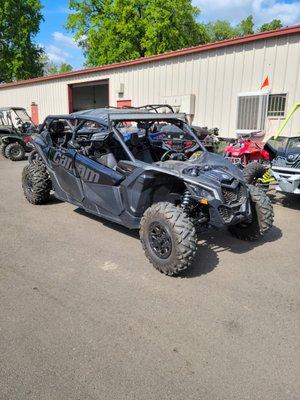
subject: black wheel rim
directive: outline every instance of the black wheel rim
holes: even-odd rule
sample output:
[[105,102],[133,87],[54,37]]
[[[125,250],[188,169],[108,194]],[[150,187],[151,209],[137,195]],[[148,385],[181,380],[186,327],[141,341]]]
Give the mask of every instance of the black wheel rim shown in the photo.
[[20,156],[22,151],[21,148],[16,146],[17,147],[12,147],[10,151],[11,156],[15,157],[19,157]]
[[165,226],[158,222],[152,222],[149,228],[149,240],[150,246],[152,250],[159,258],[163,259],[167,259],[171,255],[172,249],[172,239]]

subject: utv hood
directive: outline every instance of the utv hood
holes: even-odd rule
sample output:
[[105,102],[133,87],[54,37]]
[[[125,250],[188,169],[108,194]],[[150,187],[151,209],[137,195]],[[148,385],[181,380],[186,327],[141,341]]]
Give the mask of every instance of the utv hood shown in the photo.
[[193,181],[200,184],[207,185],[217,188],[220,187],[220,183],[231,185],[233,180],[244,181],[242,171],[225,158],[219,155],[208,152],[203,152],[199,158],[191,161],[178,161],[172,160],[156,163],[157,166],[165,170],[171,171],[183,179],[187,178],[189,182]]

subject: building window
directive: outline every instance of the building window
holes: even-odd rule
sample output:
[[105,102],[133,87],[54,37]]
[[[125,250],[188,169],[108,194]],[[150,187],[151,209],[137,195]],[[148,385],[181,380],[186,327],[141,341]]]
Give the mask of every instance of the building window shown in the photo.
[[267,116],[270,117],[284,117],[285,115],[286,101],[286,94],[271,94],[269,95],[268,106],[268,111]]

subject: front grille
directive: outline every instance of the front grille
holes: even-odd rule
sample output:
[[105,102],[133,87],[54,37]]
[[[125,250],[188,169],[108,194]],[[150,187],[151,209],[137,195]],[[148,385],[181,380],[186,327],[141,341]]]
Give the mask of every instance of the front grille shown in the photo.
[[235,189],[226,187],[222,187],[222,194],[224,199],[224,203],[228,205],[230,205],[242,202],[243,198],[244,200],[245,195],[243,186],[240,183]]
[[292,168],[298,168],[296,169],[300,168],[300,160],[296,161],[292,166]]
[[233,214],[232,210],[229,208],[224,206],[220,206],[218,207],[219,213],[220,213],[222,217],[225,222],[225,223],[230,222],[231,219]]

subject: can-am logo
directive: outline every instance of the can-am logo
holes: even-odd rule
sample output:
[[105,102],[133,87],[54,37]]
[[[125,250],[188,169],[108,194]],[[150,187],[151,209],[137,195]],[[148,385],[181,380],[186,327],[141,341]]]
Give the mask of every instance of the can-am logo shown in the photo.
[[76,170],[74,167],[73,158],[58,151],[57,150],[54,155],[52,160],[55,165],[60,166],[67,170],[75,175],[79,175],[82,180],[85,181],[94,183],[98,183],[100,179],[100,174],[97,172],[80,163],[76,163]]

